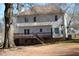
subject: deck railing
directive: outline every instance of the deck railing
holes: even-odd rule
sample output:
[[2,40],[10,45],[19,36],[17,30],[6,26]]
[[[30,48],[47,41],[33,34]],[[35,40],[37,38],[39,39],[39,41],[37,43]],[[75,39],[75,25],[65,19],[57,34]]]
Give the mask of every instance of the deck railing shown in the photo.
[[41,35],[39,34],[51,34],[51,32],[39,32],[35,33],[31,33],[27,34],[21,33],[14,33],[14,35],[28,35],[37,34]]
[[52,25],[52,22],[30,22],[28,23],[17,23],[16,26],[39,26],[48,25]]
[[16,23],[16,26],[18,27],[29,26],[27,27],[32,26],[49,26],[53,25],[54,26],[58,26],[62,24],[62,21],[58,21],[56,22],[34,22],[22,23]]
[[17,38],[33,38],[35,34],[36,36],[36,34],[42,37],[47,37],[51,36],[51,32],[44,32],[42,33],[31,33],[27,34],[21,33],[14,33],[14,37]]

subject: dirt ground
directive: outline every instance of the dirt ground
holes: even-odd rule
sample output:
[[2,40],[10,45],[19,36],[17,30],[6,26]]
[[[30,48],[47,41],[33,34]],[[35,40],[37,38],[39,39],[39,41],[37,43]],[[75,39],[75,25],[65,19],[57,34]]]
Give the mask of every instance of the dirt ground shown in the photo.
[[79,43],[57,43],[59,44],[55,44],[43,45],[45,46],[41,45],[29,46],[21,46],[16,48],[6,49],[2,50],[4,49],[0,49],[0,55],[3,56],[79,56]]

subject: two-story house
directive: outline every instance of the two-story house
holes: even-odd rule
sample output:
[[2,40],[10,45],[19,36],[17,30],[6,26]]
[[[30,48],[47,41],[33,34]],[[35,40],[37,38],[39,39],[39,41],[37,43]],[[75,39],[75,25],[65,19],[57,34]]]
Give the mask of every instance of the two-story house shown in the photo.
[[60,8],[53,6],[35,6],[30,9],[26,10],[25,10],[21,12],[17,15],[16,24],[15,29],[16,27],[15,33],[15,37],[14,35],[15,40],[18,39],[22,45],[23,44],[25,43],[21,43],[21,42],[25,42],[26,45],[26,41],[25,40],[23,41],[21,40],[25,39],[29,39],[30,41],[30,38],[40,37],[41,38],[50,38],[48,37],[53,38],[58,38],[63,37],[63,28],[62,27],[64,23],[63,24],[64,14],[63,10],[60,9]]

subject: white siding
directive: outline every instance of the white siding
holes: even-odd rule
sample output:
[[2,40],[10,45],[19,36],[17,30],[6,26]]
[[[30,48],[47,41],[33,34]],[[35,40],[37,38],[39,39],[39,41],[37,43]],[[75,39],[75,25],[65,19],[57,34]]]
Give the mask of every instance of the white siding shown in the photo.
[[[17,23],[25,23],[25,18],[29,19],[28,20],[28,22],[34,22],[34,19],[32,18],[36,17],[36,22],[52,22],[53,21],[54,23],[55,19],[55,15],[40,15],[36,16],[26,16],[18,17],[17,19]],[[57,18],[62,20],[61,16],[62,17],[61,15],[56,15],[59,17]]]
[[16,23],[23,23],[24,21],[24,17],[18,17]]
[[16,33],[24,33],[24,29],[29,29],[30,31],[30,33],[40,33],[40,29],[42,29],[42,32],[51,32],[51,27],[45,26],[47,27],[24,27],[16,28]]
[[54,20],[54,15],[45,15],[43,16],[38,16],[37,18],[37,22],[50,22]]
[[[53,14],[54,15],[50,14],[52,15],[43,15],[31,16],[24,16],[17,18],[17,23],[29,23],[29,25],[31,25],[31,23],[34,23],[34,17],[36,17],[36,22],[38,23],[39,22],[52,22],[54,23],[50,26],[45,25],[45,26],[28,26],[28,25],[25,27],[17,27],[15,33],[24,33],[24,29],[29,29],[30,31],[30,33],[39,33],[41,28],[42,30],[42,32],[51,32],[51,28],[54,28],[52,29],[53,31],[53,36],[56,37],[62,36],[61,31],[62,30],[61,25],[63,22],[63,15],[57,15],[58,17],[58,21],[55,21],[55,15]],[[54,29],[55,28],[58,27],[60,32],[58,33],[60,34],[55,34]],[[25,17],[28,19],[28,22],[25,22]],[[41,24],[42,24],[43,23],[41,23]]]

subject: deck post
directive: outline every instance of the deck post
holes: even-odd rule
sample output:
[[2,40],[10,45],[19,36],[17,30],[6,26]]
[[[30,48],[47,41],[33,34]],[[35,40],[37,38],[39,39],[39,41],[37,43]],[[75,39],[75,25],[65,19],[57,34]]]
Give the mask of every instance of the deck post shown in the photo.
[[52,27],[51,29],[51,38],[53,38]]

